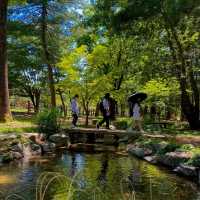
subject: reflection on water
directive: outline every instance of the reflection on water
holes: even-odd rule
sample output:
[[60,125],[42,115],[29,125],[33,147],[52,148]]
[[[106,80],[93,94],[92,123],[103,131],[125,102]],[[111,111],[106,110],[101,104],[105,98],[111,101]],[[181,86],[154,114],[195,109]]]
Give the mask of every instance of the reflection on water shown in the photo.
[[[69,179],[74,180],[73,184],[73,188],[76,193],[73,197],[74,200],[94,199],[93,193],[95,188],[101,191],[99,199],[110,199],[117,200],[126,199],[147,200],[200,200],[199,191],[196,185],[193,183],[149,164],[131,157],[121,157],[114,154],[103,153],[101,154],[91,154],[62,152],[58,152],[55,156],[38,158],[28,160],[15,164],[5,165],[0,167],[0,190],[4,196],[14,193],[18,194],[29,200],[36,200],[36,183],[39,176],[44,172],[58,172]],[[52,198],[59,200],[66,199],[67,194],[63,192],[58,194],[58,189],[62,187],[58,184],[51,184],[45,199],[51,200]],[[67,184],[62,184],[63,190],[69,187]],[[84,190],[84,195],[79,190]]]
[[14,177],[6,175],[0,175],[0,185],[4,185],[14,183],[16,181]]

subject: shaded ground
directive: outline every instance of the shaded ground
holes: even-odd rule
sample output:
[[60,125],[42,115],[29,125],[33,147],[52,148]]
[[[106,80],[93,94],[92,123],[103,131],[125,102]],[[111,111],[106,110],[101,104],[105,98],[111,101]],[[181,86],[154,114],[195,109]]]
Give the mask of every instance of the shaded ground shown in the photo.
[[34,114],[28,114],[21,112],[13,112],[13,120],[12,122],[4,123],[0,123],[0,134],[5,133],[18,133],[31,132],[35,132],[37,129],[35,122],[35,118]]

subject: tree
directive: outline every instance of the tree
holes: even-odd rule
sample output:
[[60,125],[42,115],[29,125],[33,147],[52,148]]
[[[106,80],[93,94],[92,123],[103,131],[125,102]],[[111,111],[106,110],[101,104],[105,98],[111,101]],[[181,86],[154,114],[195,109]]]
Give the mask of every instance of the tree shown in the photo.
[[79,94],[82,107],[83,107],[86,116],[85,121],[85,125],[87,126],[88,124],[90,107],[92,103],[98,101],[100,96],[102,96],[104,92],[109,89],[105,86],[106,87],[102,86],[102,82],[105,82],[105,77],[102,77],[97,74],[96,73],[95,67],[90,65],[88,61],[88,58],[89,54],[86,46],[81,46],[72,50],[67,54],[63,55],[63,57],[58,65],[59,65],[60,69],[64,70],[66,74],[66,77],[64,81],[63,79],[63,84],[66,88],[70,88],[70,93],[75,94]]
[[7,32],[7,12],[8,0],[0,0],[0,121],[4,121],[3,122],[13,119],[12,118],[10,110],[9,98],[8,81],[8,75],[7,56]]
[[[194,31],[194,25],[191,31],[185,28],[187,23],[194,18],[198,19],[198,17],[193,14],[199,5],[199,2],[195,1],[187,1],[183,0],[177,1],[169,1],[161,0],[147,1],[143,0],[139,1],[116,1],[109,4],[107,0],[98,1],[95,7],[96,11],[94,15],[93,19],[99,27],[105,26],[110,34],[120,34],[121,32],[138,36],[147,44],[157,35],[159,42],[163,45],[161,48],[158,42],[158,48],[154,48],[147,46],[151,48],[151,52],[157,52],[158,56],[161,53],[156,50],[159,48],[162,52],[165,52],[166,57],[161,61],[168,59],[168,64],[170,61],[172,67],[167,71],[171,71],[171,75],[175,77],[179,83],[181,93],[181,108],[189,123],[192,129],[199,129],[200,127],[199,113],[200,113],[199,105],[200,93],[197,85],[197,81],[194,76],[194,66],[189,62],[187,57],[191,54],[191,51],[194,47],[194,42],[191,46],[191,41],[186,40],[183,38],[190,38],[193,34],[192,38],[199,37]],[[154,69],[159,69],[156,65]],[[139,25],[139,29],[135,28]],[[144,33],[145,28],[146,29],[145,36]],[[149,29],[150,26],[154,27]],[[156,24],[157,28],[154,28]],[[141,30],[138,33],[137,30]],[[170,51],[171,55],[168,55]],[[166,63],[166,61],[162,63]]]
[[42,45],[44,53],[45,63],[47,64],[48,68],[48,76],[49,86],[51,97],[51,103],[52,107],[56,107],[56,95],[54,83],[53,70],[53,68],[51,62],[51,56],[54,56],[52,55],[51,55],[48,49],[47,36],[47,18],[48,12],[47,10],[48,2],[47,0],[43,0],[42,3],[42,9],[41,28],[42,32],[41,33],[41,37]]
[[[21,7],[23,17],[15,16],[15,19],[22,21],[31,25],[35,27],[34,31],[40,39],[40,45],[39,43],[41,54],[40,56],[43,60],[44,68],[48,69],[47,77],[49,85],[49,90],[51,101],[51,106],[54,107],[56,106],[56,95],[55,82],[56,64],[58,61],[60,55],[59,55],[61,51],[62,45],[66,39],[67,35],[65,32],[66,29],[68,29],[67,24],[68,20],[72,19],[73,13],[74,13],[72,8],[75,6],[77,1],[70,1],[66,0],[60,1],[38,0],[40,1],[28,1],[28,3],[25,7]],[[18,13],[20,9],[18,6]],[[61,45],[61,40],[63,42]],[[28,11],[31,10],[31,12]]]

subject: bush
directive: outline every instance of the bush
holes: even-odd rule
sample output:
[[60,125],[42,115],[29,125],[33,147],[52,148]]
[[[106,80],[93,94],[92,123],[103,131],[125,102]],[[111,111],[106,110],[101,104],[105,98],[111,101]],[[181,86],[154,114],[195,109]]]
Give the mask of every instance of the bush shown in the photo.
[[128,122],[125,120],[121,121],[117,121],[113,124],[115,125],[117,129],[127,129],[128,127]]
[[196,155],[190,159],[187,163],[189,165],[196,167],[200,167],[200,155]]
[[192,152],[194,150],[194,146],[191,144],[183,144],[185,145],[181,145],[181,147],[176,150],[180,151],[187,152]]
[[168,143],[170,144],[166,144],[168,145],[163,149],[158,152],[159,155],[163,155],[169,152],[173,152],[180,148],[181,145],[174,143]]
[[37,119],[36,121],[38,126],[38,130],[40,133],[44,133],[47,139],[52,135],[60,131],[61,126],[60,121],[60,113],[57,109],[54,109],[50,110],[46,110],[38,114]]

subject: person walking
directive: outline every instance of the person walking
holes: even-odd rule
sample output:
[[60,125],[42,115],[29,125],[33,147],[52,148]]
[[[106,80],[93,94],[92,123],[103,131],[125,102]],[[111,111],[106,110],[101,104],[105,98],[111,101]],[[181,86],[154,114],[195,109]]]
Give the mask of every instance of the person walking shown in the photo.
[[142,117],[141,116],[141,107],[138,101],[136,101],[133,105],[133,120],[132,127],[136,129],[137,130],[138,130],[142,133],[144,133],[144,131],[141,124]]
[[96,128],[99,129],[103,124],[104,123],[106,122],[106,129],[109,129],[110,117],[111,116],[110,109],[110,94],[108,93],[106,93],[103,99],[100,103],[100,109],[103,115],[103,119],[98,123],[96,124]]
[[77,127],[78,116],[79,114],[78,102],[78,99],[79,97],[77,93],[72,99],[71,101],[71,105],[72,117],[72,126],[70,127],[75,128]]

